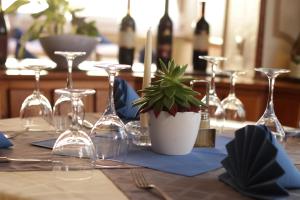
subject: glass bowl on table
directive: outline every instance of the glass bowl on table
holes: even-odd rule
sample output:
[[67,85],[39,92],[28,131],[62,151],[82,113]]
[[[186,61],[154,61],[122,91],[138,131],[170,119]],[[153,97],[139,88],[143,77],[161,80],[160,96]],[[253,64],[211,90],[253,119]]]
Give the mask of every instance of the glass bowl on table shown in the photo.
[[[80,125],[78,122],[79,117],[78,116],[80,110],[81,104],[80,104],[82,97],[95,94],[95,90],[91,89],[56,89],[55,92],[56,94],[68,96],[71,100],[72,104],[72,110],[71,123],[69,129],[65,130],[56,140],[52,150],[53,160],[58,160],[62,162],[57,164],[53,169],[55,171],[86,170],[93,169],[97,157],[94,145],[91,139],[87,133],[82,130]],[[77,178],[88,178],[90,175],[88,170],[86,173],[82,173],[82,177],[74,177]]]
[[[118,71],[130,68],[130,65],[117,64],[105,63],[96,63],[95,67],[103,69],[107,72],[108,76],[109,83],[109,87],[108,104],[103,114],[95,124],[90,133],[92,139],[95,146],[98,158],[98,165],[104,166],[113,165],[119,165],[126,159],[128,148],[129,142],[128,137],[125,126],[123,122],[116,113],[114,102],[114,92],[113,94],[115,76],[116,76]],[[100,164],[102,160],[104,164]],[[113,161],[119,161],[116,163]]]
[[40,87],[39,83],[40,79],[40,71],[50,69],[55,67],[55,64],[53,62],[47,63],[39,59],[24,59],[21,63],[26,70],[30,70],[34,72],[35,80],[35,88],[32,94],[26,97],[21,106],[20,111],[20,117],[23,122],[25,130],[31,131],[36,131],[40,129],[40,120],[44,120],[50,124],[52,124],[52,107],[49,101],[40,91]]

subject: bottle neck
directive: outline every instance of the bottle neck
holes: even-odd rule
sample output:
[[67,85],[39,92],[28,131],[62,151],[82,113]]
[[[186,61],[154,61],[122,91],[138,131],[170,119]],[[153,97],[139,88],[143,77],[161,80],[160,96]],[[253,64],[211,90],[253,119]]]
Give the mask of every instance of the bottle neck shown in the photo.
[[131,16],[130,15],[130,0],[128,0],[127,11],[127,15]]
[[164,15],[166,15],[167,17],[168,13],[169,1],[170,0],[165,0],[165,11]]
[[203,17],[204,19],[205,15],[205,2],[202,2],[201,5],[202,5],[201,8],[201,17]]

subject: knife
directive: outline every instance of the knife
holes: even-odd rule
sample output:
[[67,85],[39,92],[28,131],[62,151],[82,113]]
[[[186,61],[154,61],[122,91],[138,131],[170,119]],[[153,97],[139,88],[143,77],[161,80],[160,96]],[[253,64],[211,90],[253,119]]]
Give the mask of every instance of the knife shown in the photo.
[[[23,158],[14,158],[4,157],[0,157],[0,163],[18,162],[37,162],[54,163],[63,163],[62,161],[46,159],[41,159]],[[97,169],[128,169],[137,168],[141,168],[141,166],[134,166],[120,165],[116,165],[112,166],[102,165],[96,164],[95,167]]]
[[102,165],[96,164],[95,167],[97,169],[129,169],[138,168],[142,168],[142,166],[136,166],[120,165],[111,165],[113,166],[106,165]]
[[40,159],[24,158],[14,158],[4,157],[0,157],[0,163],[16,162],[39,162],[54,163],[62,163],[62,161],[53,160],[47,159]]

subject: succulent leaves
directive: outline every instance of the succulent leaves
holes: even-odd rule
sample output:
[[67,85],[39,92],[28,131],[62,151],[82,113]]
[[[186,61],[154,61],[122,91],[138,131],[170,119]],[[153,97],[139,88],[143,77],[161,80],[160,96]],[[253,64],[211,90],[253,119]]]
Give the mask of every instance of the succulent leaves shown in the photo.
[[152,109],[157,117],[161,111],[166,111],[175,116],[177,112],[182,112],[191,111],[196,112],[200,110],[200,105],[204,105],[200,100],[195,97],[200,94],[195,91],[190,87],[183,83],[192,79],[184,77],[184,75],[187,65],[182,66],[175,64],[174,60],[170,60],[167,67],[160,59],[161,69],[157,71],[156,75],[156,80],[152,82],[150,86],[140,91],[145,95],[133,103],[134,106],[139,106],[139,112],[146,112]]

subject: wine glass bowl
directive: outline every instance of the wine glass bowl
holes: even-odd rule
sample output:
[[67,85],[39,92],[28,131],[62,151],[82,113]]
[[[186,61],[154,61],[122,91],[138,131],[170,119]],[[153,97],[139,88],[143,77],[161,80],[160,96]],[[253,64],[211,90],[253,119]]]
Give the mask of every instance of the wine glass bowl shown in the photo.
[[95,124],[91,131],[90,135],[93,141],[96,148],[98,158],[104,160],[114,160],[118,159],[121,160],[125,159],[127,153],[128,143],[128,138],[124,123],[122,121],[118,116],[115,109],[113,91],[114,85],[114,81],[116,74],[119,70],[126,69],[130,68],[130,65],[101,63],[99,63],[95,66],[104,69],[108,73],[109,85],[108,105],[106,109],[100,118]]
[[225,120],[225,127],[236,128],[240,128],[243,126],[246,119],[246,112],[244,108],[244,106],[240,99],[237,98],[235,92],[235,82],[237,77],[246,73],[243,71],[228,70],[224,72],[226,73],[225,74],[229,75],[230,79],[230,89],[229,93],[227,97],[221,101],[222,106],[224,110]]
[[57,161],[57,159],[63,161],[57,164],[54,168],[54,170],[64,171],[75,170],[84,170],[93,168],[96,160],[96,154],[94,145],[91,139],[88,134],[81,130],[81,127],[78,122],[78,113],[81,106],[78,102],[81,102],[81,98],[85,96],[94,94],[96,90],[88,89],[56,89],[55,92],[56,94],[68,96],[71,100],[72,104],[72,121],[69,128],[59,135],[52,149],[52,153]]
[[255,70],[264,74],[267,76],[269,85],[269,91],[267,105],[265,111],[261,117],[257,122],[256,124],[259,124],[267,126],[271,131],[274,136],[281,142],[285,140],[285,134],[284,130],[275,113],[274,107],[273,96],[275,81],[276,77],[281,74],[290,72],[290,70],[277,68],[270,68],[265,67],[261,68],[255,68]]
[[[58,98],[55,102],[53,109],[53,117],[54,125],[56,129],[57,132],[61,132],[65,130],[69,127],[70,123],[71,105],[71,101],[70,96],[63,94],[58,97]],[[57,55],[60,55],[64,57],[67,61],[68,65],[68,69],[67,84],[66,88],[71,89],[73,88],[72,71],[73,63],[75,58],[79,56],[83,56],[87,53],[85,52],[84,52],[62,51],[57,51],[53,52]],[[81,100],[77,103],[81,106],[77,108],[81,110],[80,111],[78,115],[80,118],[84,118],[84,106],[82,101]]]
[[40,70],[45,70],[51,68],[51,66],[45,65],[43,63],[39,63],[35,60],[28,60],[28,62],[23,62],[29,64],[26,66],[24,66],[24,68],[29,70],[33,70],[35,74],[35,88],[32,94],[25,98],[25,99],[22,103],[20,111],[20,118],[24,120],[24,124],[26,129],[29,130],[34,130],[36,126],[38,126],[39,125],[35,123],[38,123],[35,119],[41,118],[47,121],[47,122],[52,123],[52,107],[48,99],[42,94],[41,94],[39,86],[40,74]]

